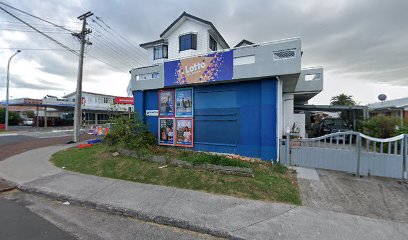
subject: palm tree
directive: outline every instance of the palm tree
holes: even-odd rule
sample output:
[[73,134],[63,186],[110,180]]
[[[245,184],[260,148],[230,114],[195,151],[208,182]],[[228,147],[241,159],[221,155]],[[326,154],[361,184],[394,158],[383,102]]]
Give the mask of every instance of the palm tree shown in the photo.
[[354,101],[352,95],[347,95],[343,93],[340,94],[331,98],[331,100],[330,104],[333,105],[353,106],[357,105],[356,104],[355,99]]

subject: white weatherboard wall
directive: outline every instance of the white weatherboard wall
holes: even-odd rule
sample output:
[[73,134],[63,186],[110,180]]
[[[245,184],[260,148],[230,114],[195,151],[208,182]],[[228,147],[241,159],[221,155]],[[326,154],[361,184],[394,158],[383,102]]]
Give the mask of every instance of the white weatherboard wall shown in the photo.
[[[186,19],[178,28],[174,29],[172,33],[168,36],[169,52],[168,54],[169,60],[193,56],[199,54],[208,53],[208,48],[209,36],[208,31],[209,27],[206,25],[196,21],[188,19]],[[189,33],[193,33],[197,34],[197,50],[186,50],[179,53],[179,36]]]

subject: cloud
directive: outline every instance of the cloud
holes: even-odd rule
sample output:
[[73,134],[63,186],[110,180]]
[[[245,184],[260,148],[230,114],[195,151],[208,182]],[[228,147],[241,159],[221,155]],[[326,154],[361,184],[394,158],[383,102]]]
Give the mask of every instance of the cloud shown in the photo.
[[[10,76],[10,88],[32,89],[37,90],[58,90],[62,91],[66,89],[62,86],[54,83],[51,84],[49,81],[43,80],[41,81],[31,82],[28,80],[26,80],[19,76]],[[1,81],[3,82],[0,82],[0,87],[6,87],[6,85],[5,81]]]
[[[184,11],[213,22],[213,23],[232,47],[244,38],[254,42],[264,42],[300,36],[304,53],[302,63],[304,67],[319,65],[324,67],[326,72],[324,98],[317,98],[319,102],[328,102],[331,94],[335,96],[334,89],[344,92],[355,92],[351,82],[358,82],[361,86],[368,85],[373,92],[379,85],[387,87],[399,97],[402,93],[391,86],[408,86],[408,49],[405,45],[408,41],[408,13],[408,1],[404,0],[383,1],[379,0],[339,0],[335,1],[305,0],[292,1],[282,0],[265,0],[243,1],[225,0],[189,1],[185,0],[175,1],[107,1],[102,4],[99,0],[81,1],[48,1],[34,2],[26,0],[10,3],[29,12],[76,30],[80,29],[80,23],[76,17],[90,10],[101,19],[118,34],[109,33],[91,21],[88,26],[94,31],[88,36],[93,45],[87,47],[87,56],[84,67],[84,81],[90,81],[85,86],[96,88],[86,90],[113,94],[125,94],[127,83],[130,77],[127,73],[130,69],[141,65],[146,54],[137,47],[139,43],[158,39],[160,33]],[[42,86],[41,81],[55,82],[56,76],[60,85],[73,91],[76,81],[78,58],[71,53],[62,51],[24,51],[24,57],[29,61],[39,63],[35,75],[42,75],[27,83]],[[3,31],[0,37],[0,44],[7,43],[7,47],[44,48],[61,48],[37,33],[25,32],[12,33]],[[50,33],[51,36],[73,49],[79,49],[79,41],[69,34]],[[103,86],[108,82],[112,82],[111,76],[115,76],[115,91]],[[369,95],[356,92],[356,97],[361,97],[363,102],[369,101]],[[0,17],[0,21],[15,21],[3,13]],[[39,25],[44,23],[25,17],[24,18]],[[98,58],[109,65],[100,62],[94,58]],[[123,93],[119,91],[123,86]]]

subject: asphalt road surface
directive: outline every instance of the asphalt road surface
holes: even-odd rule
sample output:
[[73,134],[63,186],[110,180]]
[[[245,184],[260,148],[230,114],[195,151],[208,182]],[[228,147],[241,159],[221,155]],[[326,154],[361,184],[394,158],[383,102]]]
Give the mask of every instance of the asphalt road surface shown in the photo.
[[0,146],[5,145],[14,144],[22,142],[32,141],[37,139],[37,138],[29,136],[21,135],[17,135],[15,136],[0,136]]
[[61,202],[36,195],[14,191],[7,194],[0,194],[0,239],[4,240],[25,239],[97,239],[141,239],[145,240],[176,239],[184,240],[191,239],[203,240],[207,239],[217,239],[211,236],[176,228],[142,221],[127,217],[120,216],[76,205],[65,205]]
[[18,239],[45,240],[50,239],[70,240],[75,238],[69,234],[61,230],[49,222],[45,220],[39,216],[35,214],[30,211],[23,205],[13,201],[0,198],[0,238],[6,240]]
[[[54,145],[64,144],[71,140],[72,140],[72,136],[66,134],[61,136],[61,133],[19,133],[19,135],[11,136],[0,136],[0,161],[17,154],[25,152],[34,149]],[[81,140],[96,138],[97,137],[93,135],[83,134],[81,136]]]

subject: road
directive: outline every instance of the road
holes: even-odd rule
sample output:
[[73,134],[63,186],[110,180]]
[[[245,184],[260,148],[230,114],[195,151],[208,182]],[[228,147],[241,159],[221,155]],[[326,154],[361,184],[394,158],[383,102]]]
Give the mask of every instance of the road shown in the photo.
[[[61,131],[53,132],[51,131],[47,132],[43,131],[37,132],[30,132],[17,132],[18,135],[10,136],[2,136],[0,133],[0,161],[12,156],[32,149],[44,147],[53,145],[64,144],[71,140],[72,140],[72,131]],[[93,135],[81,134],[81,140],[95,138],[97,137]]]
[[[2,187],[8,188],[0,178],[0,239],[4,240],[25,239],[131,239],[216,239],[211,236],[197,233],[181,229],[145,222],[130,218],[114,215],[80,206],[70,205],[64,205],[60,202],[36,195],[20,192],[16,190],[1,192]],[[65,136],[71,132],[18,132],[19,135],[11,136],[0,136],[0,161],[12,156],[32,149],[59,144],[63,144],[71,140],[72,136]],[[95,138],[95,136],[89,135],[82,135],[81,139]]]
[[25,239],[40,240],[55,239],[68,240],[75,239],[73,236],[61,230],[39,216],[33,213],[26,208],[22,205],[13,201],[0,198],[0,239]]
[[61,202],[51,200],[47,198],[31,194],[23,193],[15,190],[12,192],[0,194],[0,239],[4,240],[21,239],[94,239],[158,239],[179,239],[183,240],[192,239],[204,240],[205,239],[217,239],[209,235],[201,234],[177,228],[155,224],[138,220],[132,218],[114,215],[80,206],[74,205],[65,205]]

